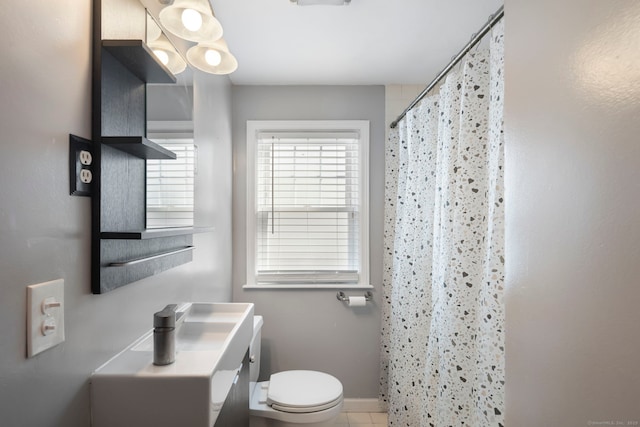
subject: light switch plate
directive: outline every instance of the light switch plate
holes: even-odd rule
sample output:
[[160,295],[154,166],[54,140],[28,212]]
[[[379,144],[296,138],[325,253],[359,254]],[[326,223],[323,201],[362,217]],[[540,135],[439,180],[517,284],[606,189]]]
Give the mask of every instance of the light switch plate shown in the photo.
[[32,357],[39,353],[64,341],[64,279],[60,279],[52,281],[27,286],[27,356]]

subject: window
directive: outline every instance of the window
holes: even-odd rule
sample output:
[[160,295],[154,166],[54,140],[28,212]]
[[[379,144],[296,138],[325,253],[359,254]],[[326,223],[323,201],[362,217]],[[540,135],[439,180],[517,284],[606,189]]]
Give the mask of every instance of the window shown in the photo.
[[[155,142],[176,154],[177,158],[173,160],[147,160],[147,228],[182,227],[190,227],[194,225],[194,192],[196,147],[192,135],[187,131],[178,132],[173,128],[171,131],[149,133],[149,137]],[[175,129],[177,123],[184,127],[191,123],[171,122]],[[166,122],[162,125],[167,126]]]
[[247,286],[278,287],[309,286],[368,286],[368,121],[297,121],[293,122],[249,121],[247,125],[248,153]]

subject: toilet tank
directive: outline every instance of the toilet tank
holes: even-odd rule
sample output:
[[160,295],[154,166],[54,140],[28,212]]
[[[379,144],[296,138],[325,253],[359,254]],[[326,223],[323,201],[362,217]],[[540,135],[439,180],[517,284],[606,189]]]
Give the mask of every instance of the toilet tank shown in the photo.
[[261,343],[261,331],[263,324],[263,320],[262,316],[254,316],[253,323],[253,334],[249,349],[250,363],[250,382],[257,382],[259,377],[260,367]]

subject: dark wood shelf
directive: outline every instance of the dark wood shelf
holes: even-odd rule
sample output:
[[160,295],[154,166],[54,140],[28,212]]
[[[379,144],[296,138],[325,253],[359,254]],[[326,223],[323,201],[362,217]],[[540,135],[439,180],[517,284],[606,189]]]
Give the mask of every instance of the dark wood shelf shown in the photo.
[[148,46],[141,40],[102,40],[102,47],[127,68],[137,77],[144,82],[149,83],[176,83],[176,78],[156,57]]
[[177,155],[171,151],[148,139],[140,136],[136,137],[110,137],[104,136],[100,139],[102,143],[140,158],[145,159],[158,159],[162,160],[167,159],[176,159]]
[[184,235],[189,235],[201,233],[212,232],[214,231],[213,227],[169,227],[167,228],[155,228],[136,231],[110,232],[101,232],[100,237],[102,239],[127,240],[143,240],[156,238],[169,237]]

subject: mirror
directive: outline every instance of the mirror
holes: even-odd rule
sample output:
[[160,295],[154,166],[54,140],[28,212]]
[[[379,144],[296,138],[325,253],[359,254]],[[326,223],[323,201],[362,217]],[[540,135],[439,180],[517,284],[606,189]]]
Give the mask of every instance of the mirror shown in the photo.
[[147,160],[147,173],[146,228],[190,227],[194,226],[194,184],[196,169],[196,148],[193,135],[193,83],[192,72],[151,15],[147,12],[147,43],[157,57],[177,76],[177,84],[147,84],[147,138],[178,155],[175,160]]

